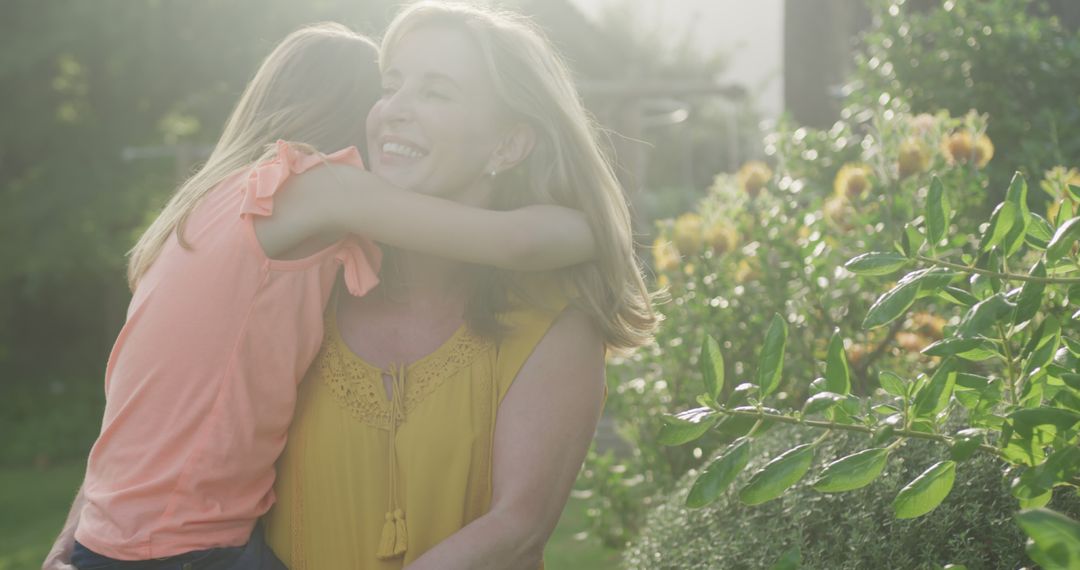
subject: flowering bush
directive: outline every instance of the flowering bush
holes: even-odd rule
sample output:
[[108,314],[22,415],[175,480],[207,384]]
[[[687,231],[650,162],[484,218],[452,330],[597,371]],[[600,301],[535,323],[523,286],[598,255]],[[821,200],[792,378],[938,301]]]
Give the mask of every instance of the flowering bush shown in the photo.
[[[754,381],[741,384],[724,398],[725,364],[718,341],[708,336],[702,346],[700,362],[705,390],[697,399],[701,406],[667,417],[659,436],[662,443],[678,445],[694,441],[715,428],[739,436],[700,473],[686,497],[687,506],[700,507],[716,500],[746,467],[752,455],[754,438],[766,424],[786,423],[824,430],[819,438],[776,454],[744,483],[737,497],[750,507],[776,499],[809,472],[822,442],[835,430],[866,434],[866,449],[828,462],[820,471],[812,488],[823,493],[849,492],[872,484],[882,473],[895,449],[915,438],[940,443],[944,456],[900,489],[892,503],[896,519],[911,519],[931,513],[951,491],[959,465],[976,453],[988,454],[1008,466],[1005,476],[1021,510],[1015,520],[1030,538],[1026,553],[1043,568],[1080,568],[1080,522],[1045,508],[1056,487],[1080,487],[1080,283],[1080,218],[1074,217],[1070,201],[1062,202],[1052,223],[1028,209],[1027,185],[1019,172],[978,237],[949,231],[952,214],[948,192],[937,178],[931,183],[924,213],[911,223],[895,250],[870,252],[852,258],[844,267],[859,275],[882,276],[909,271],[871,304],[862,321],[862,329],[880,328],[903,317],[920,298],[933,298],[958,307],[961,316],[944,329],[946,337],[921,349],[922,354],[940,359],[916,375],[912,369],[880,369],[877,393],[861,398],[852,395],[852,375],[840,330],[831,336],[825,356],[824,376],[807,383],[810,394],[798,407],[773,395],[785,384],[782,372],[789,332],[784,317],[774,315],[760,347]],[[720,422],[744,420],[734,432]],[[1080,197],[1080,186],[1066,186],[1070,196]],[[1031,268],[1023,272],[1010,271],[1009,265]]]
[[[654,494],[668,490],[680,476],[733,437],[720,430],[687,449],[664,447],[658,438],[662,413],[694,404],[701,378],[697,365],[699,341],[706,331],[717,339],[726,356],[728,372],[739,378],[750,373],[757,346],[775,312],[793,326],[787,345],[786,374],[809,379],[816,375],[815,364],[825,353],[829,336],[838,328],[846,332],[854,394],[869,394],[876,384],[870,372],[879,364],[902,368],[935,361],[918,351],[943,337],[944,319],[929,306],[882,329],[860,330],[861,315],[875,301],[866,279],[841,268],[844,262],[861,251],[886,249],[904,233],[900,221],[923,207],[932,172],[958,190],[954,200],[958,223],[973,224],[978,212],[986,212],[987,178],[981,164],[949,155],[943,142],[958,133],[969,133],[973,140],[985,135],[986,118],[976,114],[955,118],[946,114],[912,116],[887,109],[856,127],[843,122],[826,132],[782,125],[764,141],[772,164],[749,162],[734,176],[720,175],[696,210],[658,223],[652,254],[659,284],[670,290],[671,302],[660,308],[665,318],[655,346],[612,368],[619,381],[613,382],[607,405],[632,453],[628,459],[589,462],[582,482],[593,494],[596,529],[609,543],[618,544],[633,535]],[[807,395],[806,383],[793,382],[777,395],[784,400],[797,400]],[[731,420],[735,428],[746,422]]]

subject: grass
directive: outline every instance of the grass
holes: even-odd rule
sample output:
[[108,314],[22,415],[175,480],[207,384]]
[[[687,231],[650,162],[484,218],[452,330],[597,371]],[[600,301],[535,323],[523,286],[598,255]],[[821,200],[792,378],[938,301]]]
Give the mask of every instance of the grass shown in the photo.
[[[23,468],[0,468],[0,566],[0,570],[24,570],[40,568],[41,563],[62,526],[84,470],[82,463],[45,469]],[[594,539],[580,540],[574,537],[586,528],[583,505],[578,501],[571,499],[546,549],[545,560],[547,570],[568,570],[586,568],[593,570],[613,570],[617,567],[618,553],[596,544]]]
[[84,472],[82,463],[40,470],[32,468],[0,468],[0,529],[0,570],[40,569],[41,564],[62,526]]

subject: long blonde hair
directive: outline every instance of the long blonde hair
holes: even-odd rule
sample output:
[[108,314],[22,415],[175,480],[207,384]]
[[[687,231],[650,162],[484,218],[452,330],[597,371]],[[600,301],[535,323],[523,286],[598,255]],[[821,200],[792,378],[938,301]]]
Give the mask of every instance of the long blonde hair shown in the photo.
[[[588,114],[574,86],[568,68],[542,33],[520,15],[452,2],[419,2],[403,8],[389,25],[380,49],[380,64],[384,69],[400,41],[411,31],[424,26],[441,26],[462,31],[478,45],[499,99],[512,114],[531,125],[537,137],[531,155],[497,180],[493,207],[503,209],[538,203],[557,204],[580,210],[588,217],[597,245],[597,260],[562,272],[577,307],[592,317],[611,349],[628,349],[647,343],[658,321],[634,251],[629,207],[609,160],[599,146],[597,126]],[[485,286],[473,294],[467,314],[471,325],[491,323],[509,279],[484,279]]]
[[229,175],[244,167],[268,158],[271,145],[279,138],[329,152],[354,145],[364,151],[366,114],[380,93],[377,44],[337,23],[322,23],[305,27],[290,34],[267,56],[244,91],[226,123],[222,134],[204,166],[193,176],[183,183],[129,253],[128,280],[132,290],[159,255],[174,231],[181,246],[191,249],[184,236],[185,222],[203,197]]

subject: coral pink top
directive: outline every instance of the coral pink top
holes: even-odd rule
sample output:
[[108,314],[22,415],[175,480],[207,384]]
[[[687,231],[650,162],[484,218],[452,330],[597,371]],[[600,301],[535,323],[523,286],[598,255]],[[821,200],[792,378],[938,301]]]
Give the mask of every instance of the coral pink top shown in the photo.
[[[102,430],[90,454],[83,490],[86,500],[75,534],[78,541],[99,554],[125,560],[158,558],[219,546],[237,546],[246,543],[256,521],[273,503],[274,463],[283,449],[293,413],[298,383],[319,350],[323,336],[323,313],[338,271],[343,266],[346,286],[353,295],[363,295],[376,284],[381,253],[371,241],[350,236],[308,257],[289,261],[267,259],[254,234],[253,218],[273,213],[273,197],[290,177],[322,163],[321,157],[303,154],[279,140],[276,158],[229,176],[205,197],[188,219],[185,235],[193,249],[183,249],[173,235],[134,292],[125,324],[111,352],[105,378],[106,402]],[[364,166],[357,150],[353,146],[326,157],[328,161]]]

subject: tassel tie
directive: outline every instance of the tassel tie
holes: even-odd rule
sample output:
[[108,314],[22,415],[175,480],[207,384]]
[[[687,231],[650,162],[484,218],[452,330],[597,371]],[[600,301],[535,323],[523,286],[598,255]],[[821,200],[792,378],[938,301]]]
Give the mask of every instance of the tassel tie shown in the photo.
[[397,478],[396,433],[398,424],[404,421],[404,401],[405,366],[392,366],[390,370],[392,379],[391,410],[389,442],[389,495],[388,506],[376,556],[380,559],[392,559],[403,555],[408,547],[408,540],[404,512],[397,503]]

